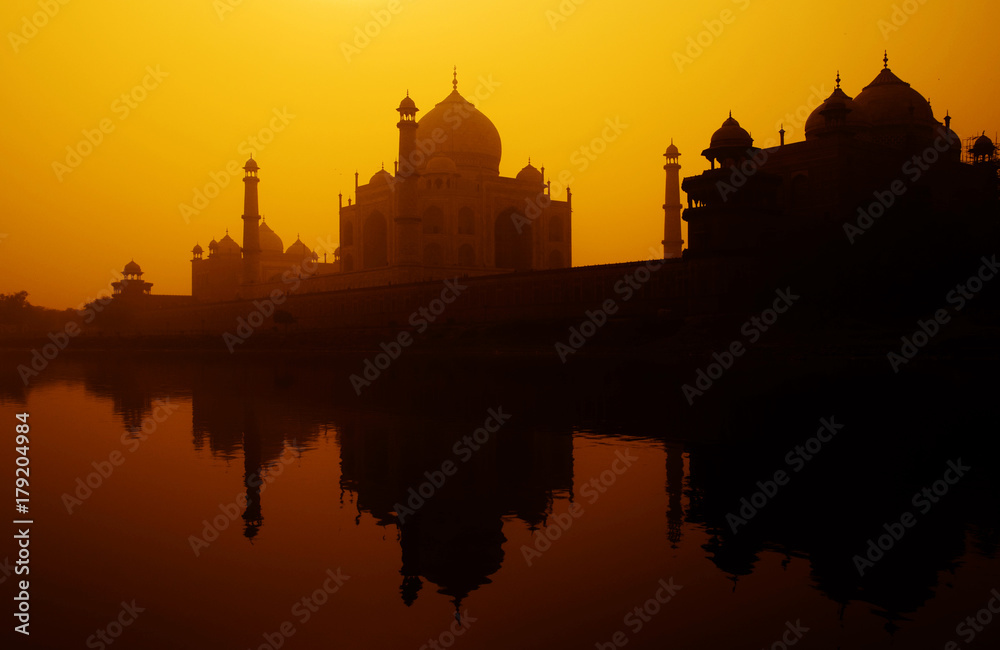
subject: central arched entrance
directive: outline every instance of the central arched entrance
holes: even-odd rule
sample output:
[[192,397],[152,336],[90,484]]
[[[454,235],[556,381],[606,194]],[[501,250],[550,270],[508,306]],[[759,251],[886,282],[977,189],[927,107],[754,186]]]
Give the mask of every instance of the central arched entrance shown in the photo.
[[500,212],[496,219],[494,231],[495,251],[495,266],[499,268],[512,269],[522,271],[531,269],[533,252],[532,241],[533,229],[530,221],[515,209],[511,207]]

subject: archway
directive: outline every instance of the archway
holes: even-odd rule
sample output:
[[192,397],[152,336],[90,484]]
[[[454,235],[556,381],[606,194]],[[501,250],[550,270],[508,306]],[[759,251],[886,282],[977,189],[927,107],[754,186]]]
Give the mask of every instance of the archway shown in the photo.
[[363,240],[364,238],[363,264],[365,269],[383,267],[388,265],[387,226],[385,217],[381,213],[376,211],[369,216],[364,223]]
[[495,264],[496,268],[514,269],[520,271],[529,270],[532,266],[532,239],[533,229],[530,221],[515,209],[511,207],[500,212],[496,219],[494,231],[495,239]]

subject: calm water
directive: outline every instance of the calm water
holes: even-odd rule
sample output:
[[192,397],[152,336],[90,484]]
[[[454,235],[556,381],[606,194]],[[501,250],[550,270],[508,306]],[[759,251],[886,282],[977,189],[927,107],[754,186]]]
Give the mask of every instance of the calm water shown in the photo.
[[[358,364],[289,359],[241,363],[155,358],[132,360],[77,360],[56,364],[26,390],[9,382],[1,398],[0,421],[12,433],[17,412],[31,413],[31,642],[12,636],[16,647],[99,648],[98,630],[117,635],[112,648],[399,648],[448,647],[478,649],[611,647],[614,638],[632,648],[770,648],[784,639],[804,648],[894,648],[997,647],[1000,619],[969,638],[956,627],[987,605],[1000,581],[996,443],[996,420],[976,424],[988,409],[986,396],[930,384],[888,398],[873,381],[864,404],[817,388],[716,417],[717,403],[707,403],[703,417],[672,415],[673,401],[657,405],[655,395],[678,387],[656,372],[645,376],[597,374],[591,395],[544,380],[525,385],[439,369],[422,380],[389,385],[380,399],[356,400],[344,378]],[[908,510],[917,522],[861,577],[852,558]],[[735,534],[728,518],[780,469],[791,478]],[[925,514],[911,502],[912,494],[944,477],[948,459],[972,466]],[[844,427],[805,460],[787,459],[831,416]],[[122,602],[143,610],[119,628]],[[12,610],[13,577],[3,572],[5,603]],[[7,535],[0,556],[14,558],[15,547]]]

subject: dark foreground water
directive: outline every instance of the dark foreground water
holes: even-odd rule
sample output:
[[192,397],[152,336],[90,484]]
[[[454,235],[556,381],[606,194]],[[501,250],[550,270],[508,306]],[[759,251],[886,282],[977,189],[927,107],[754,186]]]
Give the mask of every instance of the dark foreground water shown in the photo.
[[[17,525],[0,547],[6,647],[71,648],[470,648],[994,648],[1000,637],[1000,584],[995,386],[951,370],[896,380],[825,377],[734,401],[721,380],[717,395],[689,407],[680,396],[680,378],[658,369],[577,368],[555,378],[507,369],[443,368],[433,363],[402,369],[375,399],[358,399],[346,379],[359,363],[288,358],[244,361],[152,357],[113,359],[95,357],[56,363],[27,386],[8,380],[0,401],[8,486],[14,482],[16,413],[30,413],[30,576],[15,576]],[[11,632],[19,580],[30,578],[30,641]]]

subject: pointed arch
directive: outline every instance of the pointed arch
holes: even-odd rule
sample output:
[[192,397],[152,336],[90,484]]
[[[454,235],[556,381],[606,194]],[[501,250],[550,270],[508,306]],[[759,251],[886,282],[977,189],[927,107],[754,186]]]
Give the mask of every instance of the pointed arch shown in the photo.
[[388,265],[388,236],[386,219],[379,211],[370,214],[364,223],[363,236],[363,265],[365,269],[384,267]]
[[519,271],[530,270],[532,266],[533,246],[533,229],[531,221],[513,207],[509,207],[499,213],[494,224],[495,265],[497,268],[514,269]]

